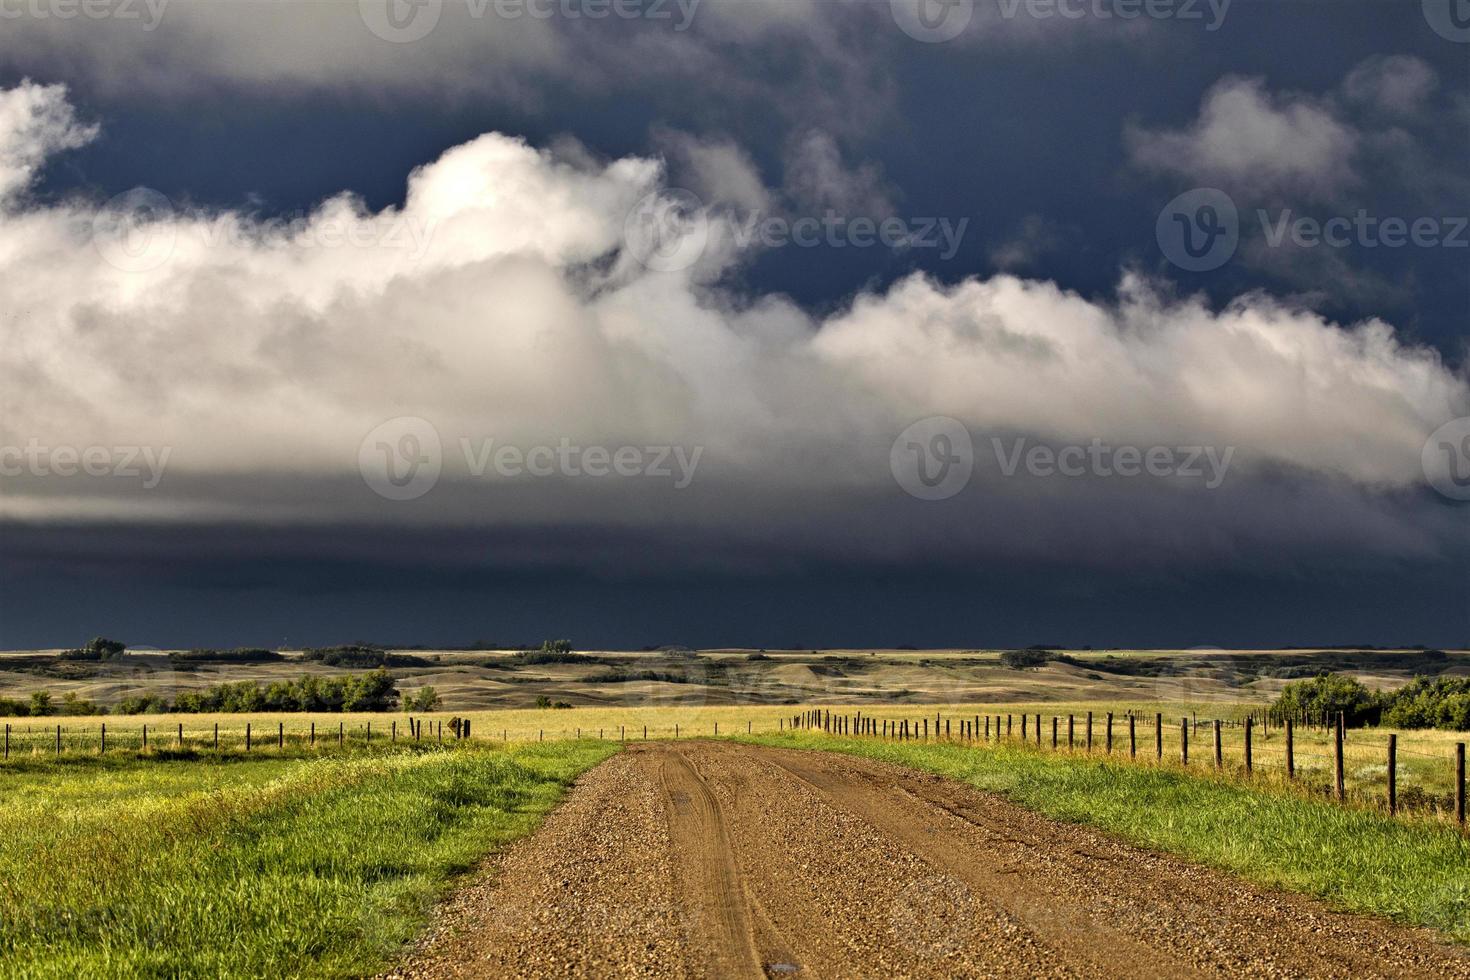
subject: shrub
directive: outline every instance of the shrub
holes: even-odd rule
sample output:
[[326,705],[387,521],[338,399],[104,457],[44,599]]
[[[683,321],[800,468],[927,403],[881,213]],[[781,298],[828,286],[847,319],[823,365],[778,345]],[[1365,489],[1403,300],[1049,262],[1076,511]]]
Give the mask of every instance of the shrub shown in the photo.
[[58,659],[80,661],[103,661],[120,659],[124,654],[127,646],[123,643],[103,637],[95,637],[84,646],[78,649],[64,651],[58,655]]
[[536,698],[536,707],[539,709],[548,709],[552,707],[551,699],[547,696],[541,695]]
[[1403,728],[1433,728],[1455,731],[1470,730],[1470,677],[1454,677],[1442,676],[1437,678],[1417,677],[1405,687],[1384,697],[1382,721],[1385,725]]
[[15,699],[0,699],[0,717],[4,717],[25,716],[29,714],[29,705],[27,702]]
[[421,657],[403,654],[392,654],[377,648],[358,645],[345,645],[325,648],[309,648],[302,652],[302,660],[321,663],[326,666],[354,668],[375,668],[429,666],[429,661]]
[[168,653],[168,659],[175,664],[216,663],[254,663],[275,662],[284,660],[281,654],[270,650],[258,648],[238,648],[230,650],[198,649]]
[[1042,666],[1051,658],[1047,650],[1035,648],[1029,648],[1022,650],[1005,650],[1000,655],[1001,663],[1012,669],[1023,669],[1038,668]]
[[[676,684],[717,683],[721,682],[725,675],[713,671],[706,675],[691,676],[687,673],[653,670],[626,670],[616,668],[585,677],[583,681],[589,684],[605,684],[643,682],[659,682]],[[813,666],[814,671],[819,669]]]
[[[400,693],[386,670],[379,669],[367,674],[344,677],[305,676],[296,681],[276,681],[262,689],[255,681],[218,684],[202,690],[180,694],[172,708],[182,713],[321,712],[356,711],[366,712],[392,710],[399,702]],[[169,710],[162,701],[163,708],[149,710]]]
[[1280,718],[1335,716],[1340,712],[1344,715],[1344,724],[1353,727],[1378,723],[1382,710],[1382,697],[1352,677],[1324,672],[1310,680],[1299,681],[1288,684],[1270,708]]
[[[576,664],[574,663],[593,664],[607,663],[602,658],[592,657],[572,652],[542,650],[524,651],[514,655],[514,662],[519,665]],[[487,662],[491,666],[497,666],[494,660]]]
[[169,712],[170,708],[167,700],[157,695],[150,694],[129,696],[122,699],[117,706],[116,713],[124,715],[160,714]]
[[81,698],[73,692],[67,692],[62,699],[59,714],[67,716],[89,716],[104,713],[95,702]]

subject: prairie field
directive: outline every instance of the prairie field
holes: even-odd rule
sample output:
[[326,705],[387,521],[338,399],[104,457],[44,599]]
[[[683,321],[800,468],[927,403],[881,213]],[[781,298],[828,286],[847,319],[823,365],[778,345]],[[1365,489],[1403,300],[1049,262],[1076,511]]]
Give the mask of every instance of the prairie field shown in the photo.
[[[405,696],[432,682],[446,702],[435,711],[96,714],[6,718],[0,802],[0,972],[19,975],[358,976],[391,969],[407,955],[433,957],[439,903],[448,895],[478,895],[474,870],[535,830],[582,774],[615,756],[736,765],[736,759],[699,746],[752,746],[842,754],[938,775],[1060,823],[1091,828],[1127,845],[1181,858],[1266,888],[1470,943],[1470,837],[1453,821],[1454,751],[1464,732],[1349,728],[1344,745],[1345,801],[1334,799],[1333,732],[1304,724],[1293,729],[1294,775],[1287,777],[1285,731],[1258,719],[1287,679],[1337,667],[1383,689],[1403,684],[1426,664],[1451,675],[1468,670],[1463,653],[1383,652],[1078,652],[1030,671],[1007,668],[994,652],[705,652],[588,655],[593,662],[528,663],[514,653],[411,654],[440,660],[390,668]],[[58,679],[36,653],[0,673],[6,697],[73,690],[106,706],[138,692],[252,679],[263,685],[309,673],[351,673],[292,661],[165,672],[165,682],[133,664],[86,665],[96,676]],[[1387,813],[1387,740],[1397,737],[1397,816]],[[526,938],[528,951],[569,936],[542,932]],[[1252,717],[1252,768],[1246,769],[1244,722]],[[667,779],[671,761],[640,764]],[[617,923],[635,913],[621,907],[604,913]],[[1050,848],[1058,831],[1042,829],[1038,840]],[[698,774],[681,794],[701,793]],[[853,737],[866,721],[878,734]]]

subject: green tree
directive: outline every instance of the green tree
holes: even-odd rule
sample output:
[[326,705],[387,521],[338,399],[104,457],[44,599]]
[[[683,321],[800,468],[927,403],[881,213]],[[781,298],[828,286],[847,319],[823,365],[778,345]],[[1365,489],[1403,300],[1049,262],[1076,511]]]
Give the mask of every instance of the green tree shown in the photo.
[[1040,667],[1046,663],[1051,655],[1045,649],[1030,648],[1028,649],[1005,650],[1000,655],[1001,662],[1006,666],[1013,669],[1026,669]]
[[399,698],[399,692],[394,685],[391,675],[382,668],[369,673],[351,678],[347,684],[342,710],[358,712],[387,710],[397,705]]
[[30,715],[36,717],[43,717],[52,714],[52,695],[46,691],[36,691],[31,694],[30,701]]
[[1385,725],[1402,728],[1434,728],[1452,731],[1470,730],[1470,677],[1441,676],[1437,678],[1417,677],[1403,688],[1385,696],[1382,720]]
[[405,697],[403,703],[406,711],[427,712],[436,710],[442,705],[442,699],[433,686],[425,686],[413,694]]
[[83,649],[90,654],[94,654],[97,659],[108,660],[120,658],[126,650],[126,645],[122,642],[99,636],[89,641]]

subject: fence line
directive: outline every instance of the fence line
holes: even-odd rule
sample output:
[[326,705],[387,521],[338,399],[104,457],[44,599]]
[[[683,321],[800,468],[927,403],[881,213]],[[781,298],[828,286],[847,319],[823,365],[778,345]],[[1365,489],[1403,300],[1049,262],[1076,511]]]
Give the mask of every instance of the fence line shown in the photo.
[[[1179,765],[1186,768],[1198,767],[1190,758],[1190,737],[1212,739],[1211,766],[1217,773],[1226,771],[1226,730],[1238,730],[1242,761],[1241,771],[1247,780],[1270,767],[1261,767],[1255,751],[1262,740],[1270,741],[1273,730],[1284,735],[1284,771],[1288,781],[1300,784],[1299,760],[1319,760],[1331,766],[1332,780],[1327,790],[1338,802],[1348,803],[1346,764],[1350,738],[1341,713],[1334,719],[1322,717],[1302,721],[1255,711],[1239,721],[1182,717],[1179,724]],[[830,709],[808,709],[790,717],[792,729],[876,737],[882,740],[998,744],[1008,742],[1042,748],[1043,715],[1020,715],[1018,739],[1013,714],[994,716],[993,735],[990,715],[959,719],[956,737],[951,735],[950,719],[934,716],[934,736],[930,738],[928,717],[911,726],[908,720],[873,722],[854,728],[853,721],[863,715],[834,714]],[[1455,743],[1450,758],[1420,750],[1400,750],[1397,733],[1359,732],[1351,740],[1355,753],[1367,747],[1361,744],[1379,737],[1386,778],[1383,794],[1366,798],[1384,805],[1391,815],[1402,810],[1399,791],[1400,757],[1406,755],[1453,767],[1451,799],[1455,820],[1463,828],[1466,820],[1465,742]],[[1094,712],[1086,712],[1084,742],[1076,737],[1077,715],[1067,714],[1065,749],[1061,741],[1061,716],[1052,716],[1050,744],[1052,751],[1094,754]],[[1138,760],[1138,727],[1150,724],[1148,717],[1131,711],[1127,713],[1127,759]],[[1104,757],[1123,757],[1115,745],[1115,714],[1107,711],[1102,724]],[[1162,763],[1165,722],[1160,712],[1153,716],[1155,761]],[[1322,748],[1331,748],[1330,755],[1298,750],[1299,724],[1306,728],[1310,745],[1318,744],[1315,735],[1322,735]]]
[[[1358,797],[1384,806],[1392,815],[1401,811],[1405,802],[1444,811],[1452,807],[1456,822],[1465,826],[1465,742],[1454,743],[1450,756],[1401,747],[1397,734],[1345,729],[1343,717],[1283,718],[1261,710],[1239,720],[1180,717],[1176,765],[1224,773],[1230,769],[1250,779],[1261,773],[1283,772],[1288,782],[1323,789],[1340,802],[1348,802],[1347,755],[1350,748],[1357,764],[1369,752],[1384,762],[1384,786],[1380,795],[1354,791]],[[808,708],[776,720],[775,732],[804,731],[901,742],[914,741],[978,745],[1012,743],[1050,751],[1165,764],[1165,720],[1162,713],[1112,712],[1065,715],[1065,738],[1060,714],[1046,719],[1043,712],[946,716],[940,711],[917,718],[886,719],[860,710],[845,712],[824,708]],[[219,723],[202,735],[186,735],[184,723],[150,732],[146,723],[132,735],[102,721],[97,729],[67,731],[59,724],[34,731],[29,724],[23,739],[12,723],[4,724],[3,761],[22,751],[32,757],[136,751],[158,756],[221,749]],[[344,720],[339,722],[336,747],[432,743],[439,746],[472,740],[471,719],[452,717],[447,734],[444,720],[408,717],[403,739],[396,719],[375,734],[370,720],[349,731]],[[277,722],[275,737],[258,737],[251,721],[244,724],[243,751],[249,753],[319,747],[315,720],[303,733],[287,733],[284,722]],[[1405,758],[1449,768],[1450,795],[1441,799],[1412,784],[1409,801],[1402,796]],[[707,730],[692,731],[676,722],[672,727],[674,738],[721,734],[718,720]],[[1280,748],[1280,767],[1259,755],[1262,744]],[[1323,769],[1331,773],[1326,788],[1311,781]],[[561,731],[562,737],[585,737],[579,728]],[[225,750],[242,748],[237,735],[225,743]],[[618,726],[618,741],[628,742],[627,726]],[[754,734],[754,722],[747,720],[745,734]],[[503,729],[499,741],[509,742],[509,729]],[[642,739],[649,740],[649,726],[643,725]],[[546,741],[544,728],[536,739]]]

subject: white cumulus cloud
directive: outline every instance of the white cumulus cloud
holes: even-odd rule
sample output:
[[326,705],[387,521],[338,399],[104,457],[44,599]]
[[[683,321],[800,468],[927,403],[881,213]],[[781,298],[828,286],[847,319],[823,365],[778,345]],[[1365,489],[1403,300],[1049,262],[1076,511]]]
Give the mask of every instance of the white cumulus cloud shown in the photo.
[[[402,206],[373,212],[345,193],[285,226],[237,212],[204,214],[158,207],[139,219],[85,201],[11,206],[0,223],[0,445],[169,446],[170,474],[149,504],[174,516],[265,513],[285,519],[348,515],[357,496],[302,500],[312,480],[343,480],[374,502],[356,477],[358,446],[385,419],[417,415],[435,424],[453,457],[460,438],[512,444],[703,446],[706,478],[730,489],[730,514],[779,504],[783,491],[894,495],[887,447],[916,418],[948,414],[980,433],[1020,434],[1054,442],[1232,446],[1244,471],[1292,471],[1373,491],[1422,484],[1420,453],[1428,432],[1470,410],[1470,386],[1428,349],[1407,344],[1382,321],[1343,326],[1256,294],[1216,311],[1199,299],[1170,297],[1130,275],[1112,300],[1087,299],[1046,282],[1003,276],[944,284],[917,275],[857,296],[831,316],[815,316],[779,295],[752,295],[720,283],[736,246],[714,234],[701,262],[669,272],[647,268],[628,246],[629,213],[665,182],[660,163],[637,157],[602,163],[490,133],[448,151],[412,173]],[[85,135],[56,90],[27,86],[0,94],[6,182],[26,182],[46,157]],[[33,517],[95,516],[106,500],[71,498],[52,482],[18,480],[7,484],[0,512]],[[486,499],[451,495],[416,516],[451,522],[486,518]],[[603,518],[617,523],[660,522],[662,514],[627,504],[627,488],[615,489]],[[565,516],[550,494],[494,516],[534,524]],[[579,501],[579,518],[598,514],[595,486]],[[446,459],[447,484],[466,478],[462,465]],[[745,486],[764,494],[733,500]]]

